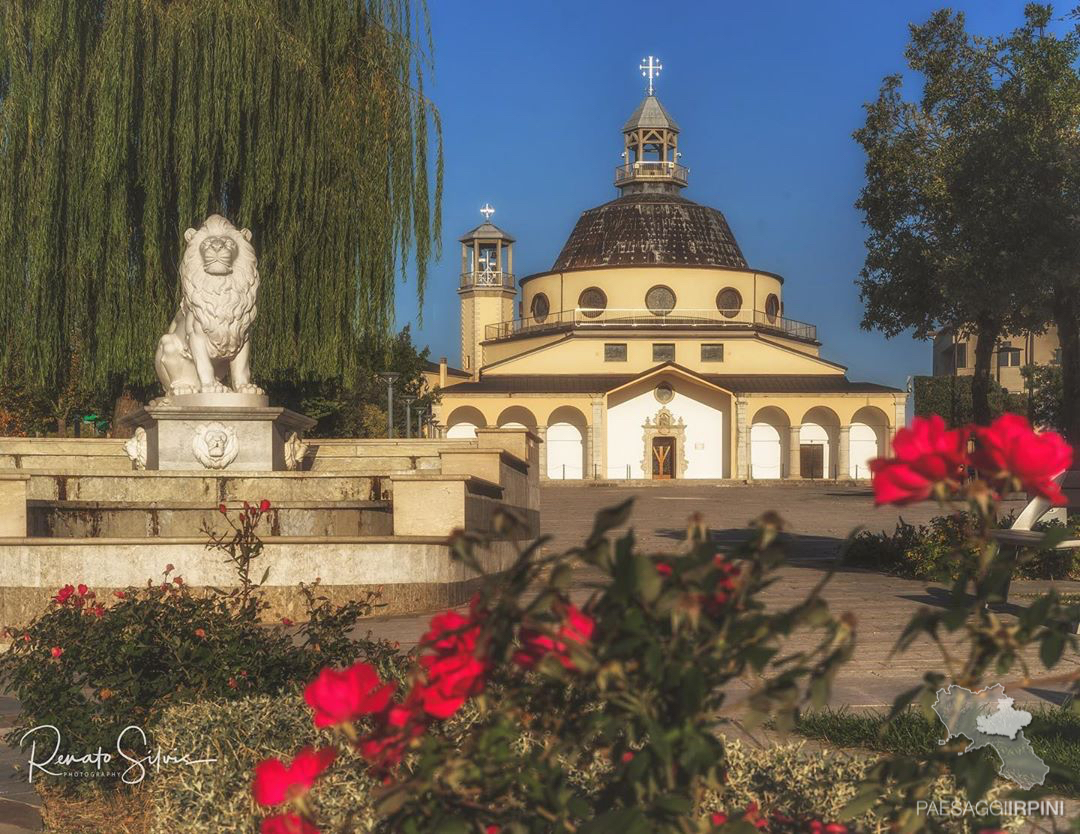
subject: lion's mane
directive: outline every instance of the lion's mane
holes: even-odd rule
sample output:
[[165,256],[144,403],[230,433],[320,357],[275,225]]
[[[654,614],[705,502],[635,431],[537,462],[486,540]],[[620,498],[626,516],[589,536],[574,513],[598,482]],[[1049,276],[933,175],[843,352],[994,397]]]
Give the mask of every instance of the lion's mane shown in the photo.
[[[186,245],[180,268],[183,307],[194,315],[207,338],[212,358],[230,358],[236,355],[246,342],[249,330],[257,313],[256,298],[259,282],[255,252],[250,242],[226,219],[219,215],[211,215]],[[227,236],[237,244],[237,253],[230,275],[212,275],[205,272],[200,246],[208,236]]]

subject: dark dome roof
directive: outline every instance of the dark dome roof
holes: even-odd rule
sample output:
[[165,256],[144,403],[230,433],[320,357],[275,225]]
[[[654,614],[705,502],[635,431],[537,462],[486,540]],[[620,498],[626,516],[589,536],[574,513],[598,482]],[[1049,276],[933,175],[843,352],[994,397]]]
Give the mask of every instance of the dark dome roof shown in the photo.
[[554,264],[553,271],[608,266],[679,265],[745,269],[747,264],[723,214],[717,210],[693,202],[673,193],[630,193],[583,213]]

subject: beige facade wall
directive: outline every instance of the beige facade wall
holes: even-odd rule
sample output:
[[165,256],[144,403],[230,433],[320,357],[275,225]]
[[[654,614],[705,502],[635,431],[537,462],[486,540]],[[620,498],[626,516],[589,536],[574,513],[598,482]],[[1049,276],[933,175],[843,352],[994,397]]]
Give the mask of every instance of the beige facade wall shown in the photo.
[[599,287],[606,294],[609,309],[646,310],[645,294],[655,285],[665,285],[676,293],[676,305],[672,314],[694,310],[715,312],[718,292],[728,287],[736,289],[742,297],[744,310],[764,311],[768,296],[775,293],[782,305],[783,280],[778,276],[759,271],[677,267],[640,266],[543,273],[522,281],[523,309],[525,317],[530,315],[534,296],[541,292],[547,295],[552,313],[576,309],[581,291],[591,287]]
[[475,374],[483,360],[481,343],[486,339],[486,327],[515,318],[514,302],[517,295],[514,290],[499,288],[471,288],[459,291],[461,298],[461,369]]
[[[991,375],[1006,391],[1019,392],[1026,389],[1021,369],[1029,364],[1048,365],[1058,363],[1060,343],[1056,328],[1051,326],[1042,334],[1023,334],[1006,336],[999,341],[992,361]],[[976,338],[946,329],[936,335],[933,342],[933,375],[938,376],[949,375],[970,376],[974,373]]]
[[[843,371],[842,367],[789,347],[778,340],[765,339],[754,333],[735,334],[725,333],[681,335],[655,330],[644,333],[621,329],[602,333],[580,332],[556,342],[552,342],[484,369],[485,376],[529,374],[556,374],[574,372],[597,374],[635,374],[657,364],[653,357],[653,344],[675,344],[675,363],[697,372],[705,374],[836,374]],[[701,344],[724,344],[724,361],[701,361]],[[619,362],[605,361],[605,345],[609,343],[627,344],[627,360]]]

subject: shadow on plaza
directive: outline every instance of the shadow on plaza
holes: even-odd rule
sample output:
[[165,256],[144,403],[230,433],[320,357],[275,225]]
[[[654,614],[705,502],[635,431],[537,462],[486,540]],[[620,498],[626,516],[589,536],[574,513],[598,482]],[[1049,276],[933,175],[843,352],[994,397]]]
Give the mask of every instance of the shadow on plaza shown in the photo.
[[[790,564],[799,565],[803,564],[826,568],[834,562],[844,543],[843,539],[827,536],[785,533],[780,533],[779,542],[786,552]],[[713,529],[709,531],[710,537],[722,551],[734,550],[751,538],[754,530],[746,528],[730,528],[719,530]],[[654,533],[658,537],[675,541],[685,541],[687,532],[686,527],[657,529]]]
[[[927,586],[922,594],[903,594],[898,597],[924,606],[945,609],[950,607],[952,600],[952,595],[950,589],[942,587]],[[996,613],[1001,613],[1020,616],[1028,607],[1010,602],[993,603],[988,607]],[[973,599],[972,595],[964,594],[965,602]]]

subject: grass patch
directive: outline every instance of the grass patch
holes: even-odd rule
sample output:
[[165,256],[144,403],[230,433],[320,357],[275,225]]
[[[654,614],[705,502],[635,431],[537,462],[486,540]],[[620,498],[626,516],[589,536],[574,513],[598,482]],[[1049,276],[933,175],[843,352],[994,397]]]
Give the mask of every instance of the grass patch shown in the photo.
[[[889,724],[884,723],[887,713],[826,710],[809,713],[802,716],[795,729],[798,734],[839,747],[858,748],[917,757],[928,754],[936,749],[945,732],[944,726],[937,720],[929,721],[915,708],[900,715]],[[1023,731],[1034,751],[1051,769],[1045,786],[1064,796],[1080,799],[1080,715],[1063,708],[1036,707],[1028,710],[1032,713],[1032,721]],[[984,749],[973,754],[991,756],[996,767],[1000,762],[994,750]]]

